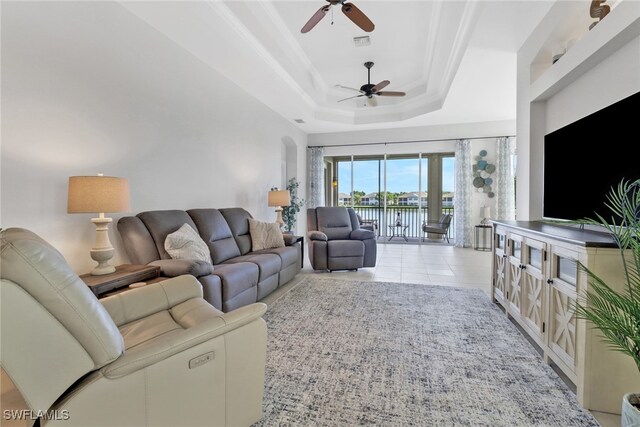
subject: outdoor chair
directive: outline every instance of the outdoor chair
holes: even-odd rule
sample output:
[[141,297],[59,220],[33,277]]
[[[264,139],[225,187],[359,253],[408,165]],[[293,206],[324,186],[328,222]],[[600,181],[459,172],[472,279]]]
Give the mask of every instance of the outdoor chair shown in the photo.
[[378,224],[377,219],[363,219],[360,214],[356,213],[357,218],[360,225],[360,228],[372,231],[374,232],[377,237],[378,235]]
[[[424,221],[422,225],[422,230],[426,235],[430,233],[433,234],[438,234],[442,236],[442,238],[447,240],[447,243],[450,243],[448,234],[452,218],[452,214],[443,214],[438,221]],[[425,237],[423,236],[422,240],[424,241]]]

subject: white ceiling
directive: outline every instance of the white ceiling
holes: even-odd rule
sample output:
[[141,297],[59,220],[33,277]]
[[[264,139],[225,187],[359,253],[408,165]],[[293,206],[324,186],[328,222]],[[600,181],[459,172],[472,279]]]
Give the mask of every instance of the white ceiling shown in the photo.
[[[538,0],[489,1],[485,0],[401,1],[356,0],[352,1],[376,24],[374,31],[366,34],[343,14],[339,6],[331,6],[331,11],[309,33],[303,34],[299,30],[321,6],[329,4],[324,0],[272,1],[231,1],[163,1],[121,2],[123,6],[221,73],[288,120],[301,119],[306,123],[297,125],[307,133],[315,133],[454,123],[467,123],[515,119],[516,91],[516,52],[551,6],[554,1]],[[340,85],[357,88],[368,82],[365,61],[374,61],[370,82],[391,81],[384,90],[407,92],[406,97],[377,97],[378,106],[370,106],[366,97],[337,102],[358,93],[335,86]],[[370,36],[371,45],[356,48],[353,37]]]

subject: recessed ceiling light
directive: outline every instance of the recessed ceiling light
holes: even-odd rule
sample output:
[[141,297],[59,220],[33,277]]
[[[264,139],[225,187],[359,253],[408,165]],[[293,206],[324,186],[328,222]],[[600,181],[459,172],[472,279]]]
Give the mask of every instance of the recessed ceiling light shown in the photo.
[[302,119],[295,119],[294,120],[296,123],[300,123],[301,124],[306,122]]
[[359,47],[368,46],[371,44],[370,37],[368,36],[361,36],[359,37],[353,37],[353,39],[355,47]]

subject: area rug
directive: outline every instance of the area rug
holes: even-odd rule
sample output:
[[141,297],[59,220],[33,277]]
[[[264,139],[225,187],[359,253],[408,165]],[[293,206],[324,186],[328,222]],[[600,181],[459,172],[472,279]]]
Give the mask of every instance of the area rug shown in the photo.
[[591,414],[579,406],[573,393],[515,327],[481,290],[423,285],[377,282],[344,281],[310,277],[272,304],[265,315],[269,333],[263,419],[254,427],[279,426],[456,426],[547,426],[552,427],[599,426]]

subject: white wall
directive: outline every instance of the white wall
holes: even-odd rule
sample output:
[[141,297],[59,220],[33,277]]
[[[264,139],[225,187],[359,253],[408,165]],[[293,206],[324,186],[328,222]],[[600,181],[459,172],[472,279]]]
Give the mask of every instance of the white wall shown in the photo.
[[[60,250],[78,273],[88,272],[94,264],[88,254],[95,235],[95,228],[90,222],[91,214],[66,214],[67,178],[73,175],[91,175],[99,172],[130,179],[132,214],[145,210],[241,206],[260,220],[275,220],[275,212],[267,206],[267,190],[282,182],[282,144],[294,142],[298,149],[297,173],[303,197],[306,186],[306,135],[218,73],[207,67],[116,3],[88,2],[2,2],[2,76],[1,227],[28,227]],[[117,248],[114,264],[128,261],[114,226],[121,214],[113,214],[112,241]]]
[[[607,60],[598,64],[580,77],[571,84],[547,100],[546,111],[546,133],[551,132],[629,96],[640,91],[640,37],[636,37],[607,58]],[[609,123],[604,125],[612,126],[616,124]]]
[[[640,40],[637,23],[640,18],[640,2],[622,2],[590,32],[585,25],[582,38],[572,48],[576,54],[572,56],[570,51],[558,62],[559,66],[551,65],[551,59],[547,57],[549,63],[543,66],[535,61],[540,61],[540,53],[548,49],[550,33],[557,39],[564,24],[574,16],[570,2],[557,2],[518,52],[518,96],[517,131],[518,135],[517,206],[517,220],[536,220],[542,218],[543,191],[543,157],[544,135],[588,115],[628,96],[640,91]],[[549,79],[551,86],[560,88],[549,96],[531,93],[538,80],[558,75],[555,79]],[[595,52],[583,60],[580,55],[591,50]],[[564,71],[567,61],[573,61],[569,72]],[[546,68],[542,73],[532,72],[540,68]],[[581,13],[587,13],[581,5]]]

